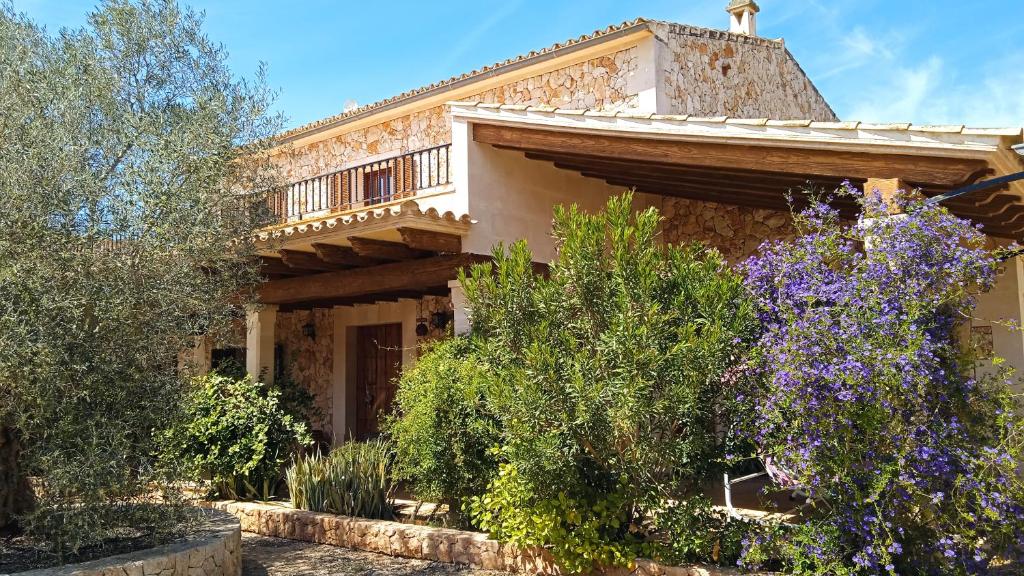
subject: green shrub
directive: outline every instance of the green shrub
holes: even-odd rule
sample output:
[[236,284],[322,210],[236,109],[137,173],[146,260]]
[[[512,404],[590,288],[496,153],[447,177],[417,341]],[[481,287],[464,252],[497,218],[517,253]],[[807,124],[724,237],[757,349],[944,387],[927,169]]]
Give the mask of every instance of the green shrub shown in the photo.
[[735,566],[742,553],[744,539],[759,528],[758,521],[732,518],[724,510],[714,508],[704,495],[695,495],[686,500],[671,503],[654,515],[654,531],[663,538],[658,551],[660,558],[674,565],[698,562],[713,563],[723,566]]
[[185,416],[181,423],[164,434],[163,460],[170,465],[179,465],[190,478],[210,480],[213,497],[244,499],[254,498],[267,499],[275,495],[281,483],[284,465],[294,453],[311,443],[308,426],[282,409],[278,391],[248,377],[234,379],[211,373],[193,380],[193,390],[186,402]]
[[[534,273],[532,255],[523,242],[495,250],[494,264],[474,267],[471,276],[461,278],[469,302],[476,355],[488,373],[487,409],[499,422],[501,458],[509,472],[495,480],[471,508],[477,521],[504,539],[528,538],[551,549],[557,561],[566,567],[579,568],[589,560],[598,565],[627,563],[636,540],[658,541],[649,520],[670,501],[691,499],[724,459],[718,427],[730,406],[726,399],[727,371],[738,362],[756,335],[754,309],[739,277],[716,251],[693,245],[678,247],[658,242],[659,214],[653,209],[633,213],[631,193],[609,200],[604,211],[589,216],[575,207],[555,209],[554,230],[558,251],[546,277]],[[580,522],[554,519],[573,510],[580,514]],[[500,496],[502,491],[512,491],[514,500]]]
[[416,495],[422,499],[446,503],[458,522],[463,521],[457,516],[465,499],[483,493],[496,470],[496,462],[491,452],[498,439],[494,419],[487,413],[485,399],[487,381],[478,357],[471,352],[471,345],[465,338],[456,338],[434,345],[423,355],[413,369],[403,372],[396,397],[397,414],[389,421],[387,429],[396,444],[396,475],[411,481]]
[[299,509],[378,519],[390,519],[394,517],[394,483],[390,474],[393,458],[392,449],[387,442],[379,439],[367,442],[349,442],[336,447],[326,457],[318,452],[305,456],[299,456],[285,474],[292,504]]
[[631,515],[627,497],[628,487],[625,481],[611,491],[575,496],[561,490],[554,496],[538,498],[523,481],[514,465],[502,464],[487,493],[471,499],[468,509],[479,526],[494,538],[523,547],[546,547],[566,572],[571,574],[588,572],[595,566],[624,566],[637,557],[651,555],[652,545],[644,541],[636,518]]

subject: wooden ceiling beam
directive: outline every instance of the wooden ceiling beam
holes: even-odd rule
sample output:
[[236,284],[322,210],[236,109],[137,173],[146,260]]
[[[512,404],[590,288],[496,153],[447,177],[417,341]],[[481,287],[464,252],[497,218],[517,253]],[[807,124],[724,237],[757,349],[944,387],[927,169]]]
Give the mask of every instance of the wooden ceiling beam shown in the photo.
[[573,153],[640,161],[658,161],[727,169],[737,168],[844,178],[895,178],[940,184],[955,184],[965,181],[978,171],[989,168],[987,162],[978,159],[907,155],[888,153],[880,154],[807,148],[667,140],[587,133],[578,133],[485,124],[473,124],[473,139],[480,143],[505,146],[524,151],[546,151],[552,153]]
[[451,253],[457,253],[461,252],[461,237],[458,235],[414,228],[404,227],[397,228],[404,244],[413,249],[432,252]]
[[739,182],[717,182],[700,179],[677,177],[659,177],[651,176],[643,177],[632,175],[617,175],[605,173],[589,172],[580,172],[583,176],[603,179],[610,184],[618,186],[641,186],[645,184],[652,184],[684,187],[691,186],[701,188],[717,190],[724,195],[733,195],[757,197],[785,197],[786,193],[792,191],[803,192],[803,190],[778,186],[765,186]]
[[289,266],[284,263],[281,258],[269,257],[260,257],[261,273],[265,275],[286,276],[296,276],[316,272],[316,270],[304,270]]
[[786,211],[790,208],[783,197],[776,201],[760,199],[749,199],[723,198],[717,191],[713,193],[692,188],[685,189],[660,187],[650,184],[636,187],[637,192],[654,194],[697,201],[701,201],[763,209]]
[[531,159],[552,162],[558,167],[575,170],[596,168],[612,170],[618,173],[631,173],[636,172],[674,174],[711,179],[719,181],[739,180],[764,183],[778,183],[788,185],[817,180],[838,185],[844,179],[837,177],[824,177],[811,174],[792,174],[749,170],[721,169],[656,162],[639,162],[635,160],[623,160],[582,157],[578,155],[558,155],[538,154],[527,152],[526,157]]
[[404,299],[418,299],[428,296],[447,296],[450,292],[449,287],[435,288],[419,291],[400,291],[357,297],[323,299],[279,305],[279,312],[288,312],[298,310],[327,309],[339,306],[351,306]]
[[430,254],[426,251],[413,249],[406,245],[401,243],[358,237],[347,238],[357,255],[383,260],[400,261],[422,258]]
[[447,287],[447,282],[457,278],[459,270],[478,262],[489,261],[491,257],[464,253],[463,254],[438,256],[341,271],[321,273],[303,277],[282,279],[266,282],[259,289],[260,301],[269,304],[291,304],[300,302],[363,297],[402,291],[423,291],[433,288]]
[[717,177],[709,176],[704,174],[684,171],[665,171],[617,170],[599,166],[589,166],[555,163],[556,167],[572,170],[582,173],[593,173],[611,175],[624,178],[640,178],[653,177],[669,179],[676,179],[733,188],[744,187],[755,189],[775,191],[784,191],[792,189],[805,189],[809,187],[817,189],[826,189],[829,193],[837,188],[842,182],[831,179],[776,179],[766,180],[759,176],[738,177],[740,176]]
[[[697,199],[719,203],[760,208],[776,209],[785,211],[789,209],[789,204],[784,191],[778,191],[771,193],[753,191],[746,188],[739,188],[733,189],[717,186],[675,181],[675,180],[640,179],[621,180],[612,178],[605,181],[614,186],[633,187],[641,191],[658,191],[653,193],[669,196]],[[854,205],[851,201],[836,201],[835,205],[845,207]],[[798,204],[803,201],[801,195],[794,195],[794,199]]]
[[385,260],[360,255],[356,253],[354,249],[350,247],[319,243],[313,243],[312,246],[320,259],[326,262],[342,266],[357,267],[371,266],[381,264],[385,262]]
[[287,249],[280,249],[279,252],[282,262],[287,266],[291,268],[297,269],[321,271],[333,271],[345,268],[345,266],[325,261],[319,258],[317,254]]

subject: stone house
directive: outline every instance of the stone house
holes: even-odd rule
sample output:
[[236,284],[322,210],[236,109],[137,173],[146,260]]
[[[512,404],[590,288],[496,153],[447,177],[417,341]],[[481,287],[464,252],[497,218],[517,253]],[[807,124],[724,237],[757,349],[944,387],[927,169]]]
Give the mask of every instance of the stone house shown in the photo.
[[[201,368],[232,353],[244,358],[248,371],[273,377],[285,371],[315,394],[323,419],[317,425],[326,438],[364,437],[377,432],[379,412],[389,410],[397,371],[414,363],[421,343],[468,327],[456,270],[486,258],[494,244],[525,238],[539,261],[552,258],[551,216],[554,205],[572,203],[594,210],[625,189],[635,188],[637,206],[657,206],[664,216],[663,238],[671,242],[700,240],[720,249],[733,262],[751,254],[764,239],[787,237],[792,231],[785,193],[810,185],[832,189],[845,179],[870,187],[912,186],[931,196],[983,178],[1024,170],[1012,146],[1022,143],[1022,131],[840,121],[782,42],[756,36],[757,5],[751,0],[729,2],[730,30],[724,31],[644,19],[626,22],[290,130],[273,156],[291,184],[268,199],[278,223],[260,232],[266,282],[261,287],[262,308],[249,312],[244,335],[235,342],[199,345],[192,357]],[[1021,237],[1024,221],[1024,189],[1019,182],[949,203],[951,210],[983,223],[995,243]],[[980,302],[978,317],[1022,320],[1024,272],[1019,259],[1010,261],[995,291]],[[984,346],[1024,368],[1024,336],[978,319],[973,330]]]

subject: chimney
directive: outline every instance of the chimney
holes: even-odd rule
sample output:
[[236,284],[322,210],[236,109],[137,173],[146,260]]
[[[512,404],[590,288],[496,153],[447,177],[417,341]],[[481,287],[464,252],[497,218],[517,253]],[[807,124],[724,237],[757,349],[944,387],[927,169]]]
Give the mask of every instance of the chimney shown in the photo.
[[758,5],[752,0],[731,0],[727,6],[726,10],[730,15],[730,23],[729,32],[752,36],[756,36],[756,15],[759,10]]

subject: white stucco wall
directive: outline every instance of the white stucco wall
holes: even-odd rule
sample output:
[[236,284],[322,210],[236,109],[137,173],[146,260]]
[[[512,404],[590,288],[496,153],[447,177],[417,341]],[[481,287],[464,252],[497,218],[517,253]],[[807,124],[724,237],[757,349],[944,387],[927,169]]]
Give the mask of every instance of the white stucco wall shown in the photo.
[[[453,153],[456,157],[456,194],[464,195],[468,212],[475,222],[463,242],[463,251],[487,255],[498,241],[507,244],[524,238],[533,252],[535,261],[548,262],[555,256],[555,244],[551,228],[554,206],[576,204],[586,211],[599,211],[611,196],[624,192],[625,188],[609,185],[600,179],[586,178],[575,172],[556,168],[549,163],[527,159],[522,153],[499,149],[472,141],[470,124],[456,119],[453,123]],[[634,201],[637,209],[660,204],[660,197],[638,193]]]
[[[991,291],[979,297],[971,323],[971,327],[991,326],[992,338],[992,351],[995,356],[1002,358],[1018,371],[1018,376],[1024,375],[1024,333],[1007,325],[1021,325],[1024,313],[1024,261],[1020,258],[1015,258],[1006,262]],[[1019,392],[1024,393],[1024,385],[1018,382],[1016,387]],[[983,361],[982,370],[991,364]]]

